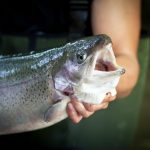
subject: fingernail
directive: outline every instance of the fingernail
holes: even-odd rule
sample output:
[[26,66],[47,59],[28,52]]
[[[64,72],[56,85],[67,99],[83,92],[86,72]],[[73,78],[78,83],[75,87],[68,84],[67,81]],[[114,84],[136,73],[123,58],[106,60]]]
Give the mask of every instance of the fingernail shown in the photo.
[[72,104],[70,102],[68,105],[68,110],[71,116],[77,115],[77,114]]

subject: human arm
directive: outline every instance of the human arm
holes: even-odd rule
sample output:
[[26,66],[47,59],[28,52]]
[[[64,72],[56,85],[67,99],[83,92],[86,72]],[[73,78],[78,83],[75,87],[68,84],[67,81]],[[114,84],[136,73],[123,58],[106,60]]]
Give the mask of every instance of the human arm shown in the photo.
[[118,91],[117,97],[124,97],[128,95],[132,90],[136,84],[138,78],[139,72],[139,67],[137,55],[138,44],[139,40],[140,28],[140,0],[94,0],[92,6],[92,24],[93,34],[99,34],[103,33],[107,34],[111,37],[113,44],[113,49],[116,56],[117,62],[119,65],[125,67],[126,71],[125,75],[122,76],[119,83],[117,89],[117,93]]
[[[126,73],[121,78],[117,87],[117,94],[117,98],[121,98],[126,96],[130,94],[137,82],[139,74],[139,65],[137,55],[137,51],[139,39],[140,29],[140,0],[94,0],[92,4],[92,16],[91,18],[93,34],[106,34],[110,36],[112,40],[113,44],[113,48],[117,61],[118,64],[126,69]],[[73,122],[77,123],[84,117],[88,117],[94,113],[95,111],[107,108],[107,107],[109,103],[110,102],[116,98],[116,97],[112,97],[109,93],[101,104],[97,105],[93,105],[77,102],[79,101],[73,100],[72,100],[70,104],[68,106],[67,111],[69,116]]]

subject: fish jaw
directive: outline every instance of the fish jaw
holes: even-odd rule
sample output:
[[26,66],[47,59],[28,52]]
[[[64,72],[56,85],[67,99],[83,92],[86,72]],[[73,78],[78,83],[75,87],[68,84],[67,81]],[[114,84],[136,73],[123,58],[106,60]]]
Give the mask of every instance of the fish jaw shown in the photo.
[[110,92],[112,96],[115,96],[117,94],[116,87],[117,86],[120,79],[120,76],[124,74],[125,73],[125,69],[117,64],[116,61],[116,59],[112,48],[112,44],[110,43],[101,49],[97,49],[94,54],[92,58],[92,62],[88,70],[86,75],[83,76],[83,78],[80,83],[75,86],[74,85],[74,90],[75,96],[79,101],[94,104],[99,104],[102,102],[106,95],[106,93]]
[[97,40],[96,44],[90,49],[91,51],[87,58],[86,59],[82,64],[78,64],[73,61],[70,59],[66,60],[65,64],[62,66],[60,71],[55,75],[54,82],[56,91],[60,93],[60,95],[62,95],[70,97],[75,96],[79,101],[89,103],[97,104],[101,103],[107,93],[109,92],[113,95],[112,96],[116,95],[116,87],[119,81],[121,75],[125,73],[125,69],[120,66],[116,63],[116,59],[113,50],[111,40],[105,41],[106,36],[102,36],[99,41]]

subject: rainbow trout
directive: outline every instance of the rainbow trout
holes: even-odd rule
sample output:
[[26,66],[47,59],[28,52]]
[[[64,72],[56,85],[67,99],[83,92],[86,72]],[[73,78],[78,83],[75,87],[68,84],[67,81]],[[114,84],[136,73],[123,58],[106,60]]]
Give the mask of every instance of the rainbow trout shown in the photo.
[[110,92],[115,95],[116,91],[115,89],[120,77],[125,71],[124,69],[116,64],[116,60],[113,52],[111,39],[106,35],[98,35],[95,36],[84,38],[67,44],[61,47],[48,50],[40,53],[32,54],[26,56],[2,57],[0,59],[0,134],[5,134],[16,133],[34,130],[46,127],[54,124],[66,118],[67,117],[66,106],[69,101],[71,96],[75,96],[79,101],[83,102],[96,104],[101,103],[107,92]]

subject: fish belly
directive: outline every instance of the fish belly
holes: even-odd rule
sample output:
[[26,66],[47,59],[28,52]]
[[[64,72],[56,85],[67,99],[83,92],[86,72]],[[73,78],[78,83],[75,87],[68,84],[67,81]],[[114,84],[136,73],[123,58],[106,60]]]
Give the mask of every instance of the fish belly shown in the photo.
[[37,129],[52,125],[52,124],[59,121],[59,119],[57,119],[58,121],[55,120],[55,117],[47,123],[44,119],[45,112],[50,109],[49,108],[53,106],[52,95],[52,88],[50,82],[52,81],[48,80],[44,80],[34,79],[36,80],[24,81],[20,82],[22,83],[18,83],[11,85],[1,86],[0,89],[0,134],[14,133],[28,131]]

